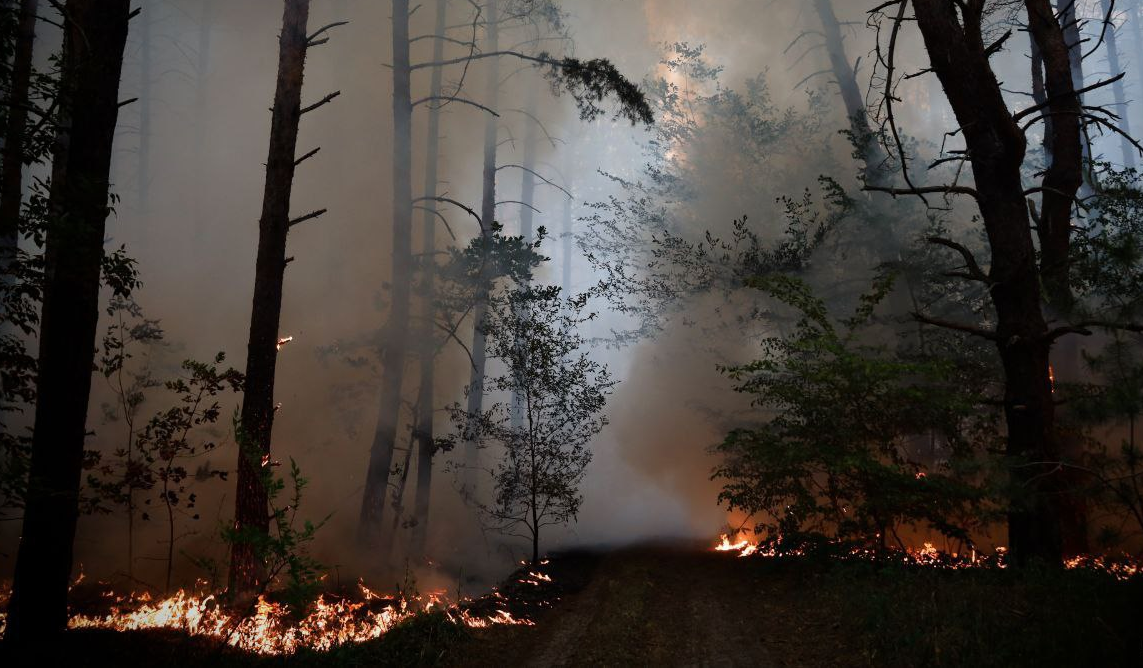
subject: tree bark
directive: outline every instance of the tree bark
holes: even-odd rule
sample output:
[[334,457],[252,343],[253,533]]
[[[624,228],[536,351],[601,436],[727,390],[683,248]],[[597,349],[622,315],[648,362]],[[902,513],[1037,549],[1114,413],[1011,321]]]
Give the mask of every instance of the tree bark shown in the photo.
[[109,176],[119,105],[118,94],[130,12],[130,0],[68,0],[65,7],[64,47],[58,103],[58,121],[49,204],[51,213],[45,253],[45,285],[40,332],[39,365],[31,469],[5,640],[18,645],[64,631],[68,619],[67,594],[72,565],[89,396],[94,359],[105,226],[109,210]]
[[[489,115],[485,123],[483,162],[483,188],[481,214],[481,233],[485,246],[481,279],[482,293],[477,295],[477,302],[474,311],[474,331],[472,348],[472,366],[466,406],[469,415],[477,415],[482,411],[486,363],[486,338],[482,328],[488,314],[488,294],[484,289],[493,274],[490,253],[496,214],[496,188],[498,133],[498,118]],[[474,439],[465,442],[465,462],[464,487],[467,494],[476,494],[476,472],[479,465],[479,453],[478,444]],[[499,49],[498,19],[498,0],[487,0],[486,5],[486,20],[485,53],[496,53]],[[500,80],[499,58],[492,58],[488,66],[485,105],[495,109],[498,97]]]
[[[1057,490],[1060,477],[1048,467],[1032,466],[1026,463],[1059,460],[1054,431],[1054,408],[1049,377],[1049,341],[1041,304],[1039,277],[1021,175],[1027,139],[1008,108],[990,65],[981,29],[983,3],[979,0],[961,4],[961,17],[947,0],[914,0],[915,14],[934,70],[941,82],[964,134],[979,196],[978,201],[991,251],[990,292],[997,316],[996,340],[1005,374],[1004,410],[1007,424],[1007,453],[1013,463],[1013,483],[1020,491],[1009,512],[1009,541],[1012,556],[1018,564],[1037,557],[1058,564],[1061,554]],[[1026,0],[1031,23],[1057,93],[1065,96],[1067,89],[1053,70],[1053,59],[1058,59],[1063,35],[1047,0]],[[1057,133],[1055,148],[1066,150]],[[1061,103],[1076,104],[1074,93]],[[1066,118],[1057,117],[1057,126],[1067,125]]]
[[412,271],[411,92],[410,46],[409,41],[409,0],[392,0],[393,79],[393,114],[394,122],[392,166],[393,176],[392,232],[393,236],[392,300],[385,329],[381,359],[383,372],[378,417],[371,449],[358,528],[358,542],[363,549],[372,550],[379,548],[382,539],[384,511],[400,416],[402,387],[407,359]]
[[305,62],[308,46],[307,28],[311,0],[285,0],[280,45],[279,67],[273,109],[262,213],[259,223],[259,236],[248,348],[245,391],[241,414],[241,429],[234,527],[239,535],[232,545],[229,579],[231,594],[240,596],[256,590],[261,585],[264,574],[253,541],[243,539],[242,533],[268,533],[270,522],[266,480],[269,463],[274,412],[274,391],[288,234],[290,225],[290,204],[294,179],[297,141],[302,108],[301,104]]
[[[436,347],[435,317],[436,231],[437,219],[435,198],[438,192],[439,147],[441,112],[439,106],[433,104],[429,110],[428,119],[425,182],[426,209],[423,221],[422,252],[422,291],[419,340],[420,385],[417,402],[418,409],[414,430],[414,434],[418,452],[416,490],[414,505],[414,525],[410,552],[416,558],[424,559],[430,510],[433,460],[436,450],[434,430],[434,382]],[[437,0],[435,34],[443,38],[447,23],[447,0]],[[437,67],[431,71],[430,96],[441,96],[443,68]],[[434,39],[433,62],[443,60],[444,38]]]
[[25,161],[26,140],[35,36],[38,7],[38,0],[21,0],[19,10],[19,27],[12,65],[9,93],[6,101],[8,105],[8,120],[4,136],[4,143],[0,157],[0,273],[7,274],[17,251],[23,190],[23,168]]
[[858,152],[865,166],[865,180],[868,185],[888,186],[889,176],[887,156],[870,127],[864,100],[857,81],[854,67],[850,62],[845,50],[841,27],[834,11],[831,0],[814,0],[814,7],[821,21],[831,68],[840,91],[850,125],[850,131]]

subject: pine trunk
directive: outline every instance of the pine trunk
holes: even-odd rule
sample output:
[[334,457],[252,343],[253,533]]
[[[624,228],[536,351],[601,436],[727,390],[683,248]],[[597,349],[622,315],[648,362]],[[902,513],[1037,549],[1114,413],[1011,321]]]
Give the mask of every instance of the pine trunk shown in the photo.
[[[438,105],[431,105],[428,118],[425,183],[425,214],[423,220],[422,255],[422,289],[419,341],[420,385],[417,403],[418,410],[415,420],[414,435],[418,453],[416,489],[414,505],[414,525],[410,553],[416,558],[425,558],[431,496],[433,458],[436,450],[434,428],[434,380],[436,348],[435,315],[434,301],[435,297],[437,204],[434,198],[438,195],[439,146],[441,113]],[[444,59],[444,36],[447,23],[447,0],[437,0],[435,35],[442,37],[434,40],[433,63]],[[436,66],[431,73],[430,96],[441,96],[443,71]]]
[[394,124],[392,166],[393,175],[392,212],[393,255],[391,304],[384,336],[381,359],[383,372],[377,422],[371,448],[358,529],[358,540],[361,547],[368,550],[379,549],[383,536],[383,518],[399,423],[405,366],[407,361],[412,271],[411,91],[409,27],[409,0],[392,0],[393,81],[393,112]]
[[[1135,168],[1136,164],[1136,151],[1129,138],[1131,134],[1128,104],[1122,79],[1114,82],[1112,86],[1114,99],[1114,112],[1119,116],[1118,127],[1123,134],[1120,138],[1121,152],[1124,167]],[[1116,77],[1123,74],[1118,47],[1118,36],[1117,29],[1112,16],[1112,0],[1102,0],[1102,8],[1104,16],[1109,22],[1104,33],[1110,77]]]
[[[473,318],[474,326],[473,343],[471,347],[472,365],[466,407],[469,415],[476,415],[482,412],[486,363],[486,337],[481,328],[487,317],[489,296],[486,289],[492,278],[491,258],[488,252],[491,246],[496,216],[496,189],[498,130],[498,118],[490,116],[486,119],[483,160],[483,188],[481,214],[481,232],[486,248],[480,280],[482,294],[478,294]],[[467,494],[476,495],[476,472],[479,466],[479,449],[476,441],[470,440],[465,442],[465,464],[464,487]],[[498,0],[489,0],[486,4],[486,25],[485,52],[492,53],[499,50],[498,19]],[[489,63],[484,104],[495,109],[498,97],[500,81],[499,58],[492,58]]]
[[231,594],[240,596],[254,591],[263,584],[262,566],[251,534],[266,534],[269,529],[267,486],[274,412],[274,392],[288,232],[290,225],[290,204],[293,184],[305,62],[308,46],[307,28],[311,0],[285,0],[280,45],[279,67],[274,101],[262,212],[260,221],[255,280],[248,348],[245,391],[241,414],[241,427],[234,529],[238,535],[232,546],[229,580]]
[[38,388],[30,475],[6,635],[8,643],[22,644],[64,631],[68,619],[67,596],[73,561],[73,549],[99,309],[100,274],[109,197],[109,177],[119,106],[118,94],[130,12],[130,0],[68,0],[58,106],[58,121],[49,204],[52,214],[45,250],[45,285],[40,332]]
[[887,157],[869,125],[866,108],[856,77],[855,68],[850,62],[846,53],[840,25],[833,8],[831,0],[814,0],[814,7],[821,21],[831,68],[840,91],[850,125],[850,131],[865,165],[865,180],[868,185],[888,185]]

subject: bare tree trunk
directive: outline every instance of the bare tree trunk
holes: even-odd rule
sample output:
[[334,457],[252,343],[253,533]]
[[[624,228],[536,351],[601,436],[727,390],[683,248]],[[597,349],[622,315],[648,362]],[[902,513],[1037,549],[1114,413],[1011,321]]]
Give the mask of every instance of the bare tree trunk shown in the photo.
[[864,102],[856,77],[856,72],[846,53],[841,28],[830,0],[814,0],[814,7],[821,21],[827,50],[834,76],[840,91],[850,124],[850,132],[865,166],[865,182],[870,185],[887,185],[889,172],[887,165],[887,156],[870,127]]
[[238,471],[234,528],[239,534],[232,544],[229,583],[230,594],[239,596],[255,591],[263,582],[263,568],[255,547],[254,534],[266,534],[269,529],[267,482],[274,411],[274,392],[288,232],[291,224],[290,206],[296,163],[296,148],[302,109],[301,105],[305,63],[309,42],[307,34],[310,0],[285,0],[280,45],[279,65],[273,110],[257,256],[246,371],[246,383],[240,424]]
[[358,540],[361,547],[372,550],[380,547],[383,527],[382,521],[400,417],[401,395],[407,358],[412,270],[411,87],[409,28],[409,0],[392,0],[393,78],[393,115],[394,119],[392,228],[393,232],[392,297],[384,338],[381,358],[383,371],[377,423],[371,448],[358,529]]
[[23,171],[27,136],[29,94],[33,62],[38,0],[21,0],[19,11],[19,28],[12,65],[10,85],[6,102],[8,106],[8,120],[4,135],[4,144],[0,153],[0,273],[7,274],[17,251],[23,190]]
[[65,7],[64,51],[58,103],[59,118],[49,205],[52,213],[45,251],[45,278],[40,335],[38,387],[30,475],[5,641],[20,645],[64,631],[68,618],[67,593],[73,562],[73,549],[99,308],[100,275],[109,196],[109,176],[119,105],[118,94],[130,12],[130,0],[68,0]]
[[[1115,112],[1119,117],[1118,126],[1125,136],[1120,137],[1121,150],[1123,166],[1129,168],[1134,168],[1136,164],[1136,151],[1128,137],[1131,135],[1128,104],[1122,79],[1114,82],[1112,87],[1115,107]],[[1102,0],[1102,8],[1104,17],[1108,22],[1106,28],[1105,37],[1109,70],[1109,75],[1113,77],[1120,76],[1123,72],[1121,67],[1117,31],[1112,14],[1112,0]]]
[[[496,188],[498,133],[498,119],[490,115],[486,120],[483,159],[483,189],[481,213],[481,232],[485,246],[481,281],[483,290],[492,274],[490,251],[496,216]],[[486,361],[486,338],[482,328],[488,312],[488,293],[477,294],[477,301],[474,311],[474,335],[471,351],[473,359],[466,408],[470,416],[478,415],[482,411]],[[470,440],[465,442],[465,462],[464,487],[467,494],[476,494],[476,471],[479,465],[479,450],[476,440]],[[496,53],[499,49],[498,19],[498,0],[487,0],[486,5],[486,32],[484,50],[488,53]],[[488,66],[485,105],[495,109],[498,97],[500,81],[499,58],[491,58]]]
[[[1015,462],[1056,462],[1059,455],[1054,430],[1054,407],[1049,376],[1049,352],[1051,343],[1042,310],[1039,277],[1021,175],[1027,139],[1009,110],[990,65],[982,31],[982,3],[960,4],[960,17],[953,4],[940,0],[913,0],[915,11],[933,69],[939,78],[964,133],[978,194],[978,201],[992,253],[990,273],[991,294],[998,321],[995,337],[1005,373],[1005,412],[1008,435],[1007,453]],[[1061,554],[1058,497],[1059,476],[1041,466],[1017,465],[1012,472],[1014,483],[1027,497],[1015,499],[1009,513],[1009,543],[1017,564],[1036,557],[1058,564]],[[1073,109],[1078,104],[1069,76],[1060,77],[1059,63],[1068,61],[1062,33],[1048,0],[1027,0],[1031,30],[1047,63],[1049,96],[1058,98],[1051,111]],[[1054,163],[1063,164],[1059,151],[1078,151],[1078,116],[1056,116],[1054,147],[1058,155]]]
[[[414,504],[414,523],[410,553],[415,558],[425,557],[431,495],[433,457],[436,449],[434,430],[434,382],[436,347],[435,318],[436,231],[437,219],[435,198],[438,193],[439,150],[441,113],[438,105],[431,105],[428,118],[425,183],[425,213],[423,221],[422,254],[422,291],[419,340],[420,384],[417,402],[418,408],[414,430],[414,438],[418,450],[416,492]],[[443,61],[445,31],[447,23],[447,0],[437,0],[435,35],[441,37],[434,40],[433,62]],[[441,96],[443,69],[435,66],[431,73],[430,96]]]
[[[526,243],[531,244],[535,242],[534,217],[534,209],[536,182],[535,171],[537,165],[538,139],[536,115],[538,105],[536,85],[532,85],[528,88],[526,113],[528,125],[524,141],[524,152],[521,188],[520,234]],[[513,392],[512,419],[514,426],[523,426],[523,397],[517,392]]]

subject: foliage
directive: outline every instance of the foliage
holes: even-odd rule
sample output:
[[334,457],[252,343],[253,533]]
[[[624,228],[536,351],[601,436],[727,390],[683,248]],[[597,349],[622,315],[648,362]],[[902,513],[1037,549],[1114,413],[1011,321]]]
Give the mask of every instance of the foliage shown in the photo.
[[585,295],[565,300],[556,286],[520,287],[505,294],[494,303],[484,327],[489,343],[489,356],[502,361],[507,369],[500,375],[487,378],[483,387],[487,393],[509,393],[518,398],[516,408],[498,404],[480,415],[472,415],[455,406],[451,411],[464,439],[485,446],[495,442],[505,449],[493,473],[495,501],[480,506],[495,531],[532,540],[534,559],[538,558],[539,533],[544,526],[565,524],[576,517],[583,498],[578,488],[592,455],[586,447],[608,422],[602,412],[614,383],[606,367],[590,359],[582,350],[584,340],[577,330],[595,315],[584,315]]
[[[304,491],[308,483],[295,460],[290,458],[288,476],[276,477],[273,470],[279,465],[271,461],[257,467],[269,502],[270,532],[265,532],[255,525],[238,529],[228,526],[222,527],[222,538],[229,544],[240,543],[252,546],[256,560],[261,564],[266,577],[261,583],[263,591],[280,582],[282,586],[274,592],[297,615],[303,615],[319,592],[324,566],[308,554],[308,547],[329,517],[315,523],[307,519],[298,526],[298,518]],[[252,446],[242,427],[238,414],[234,418],[235,436],[243,456],[261,458],[258,449]],[[281,498],[285,492],[290,495],[285,499]]]
[[[979,519],[986,499],[975,460],[982,436],[974,434],[974,411],[980,399],[952,361],[937,359],[908,360],[894,357],[884,343],[865,343],[878,332],[872,321],[875,310],[892,288],[891,276],[879,279],[851,317],[835,323],[824,304],[803,282],[781,274],[755,278],[749,283],[796,310],[800,317],[791,335],[768,337],[763,343],[763,358],[748,364],[721,367],[724,373],[738,383],[736,390],[752,395],[754,405],[765,410],[765,422],[758,427],[734,429],[714,450],[724,458],[713,475],[725,482],[719,499],[754,516],[760,530],[780,539],[815,533],[872,544],[886,544],[900,523],[924,522],[945,535],[971,543],[969,531]],[[916,437],[925,435],[925,447],[917,447]]]
[[553,92],[557,94],[565,91],[571,94],[577,103],[581,120],[594,121],[605,112],[598,105],[609,96],[614,96],[619,106],[614,118],[624,118],[634,125],[640,122],[651,126],[656,118],[643,93],[638,86],[623,76],[609,60],[597,58],[586,61],[571,57],[554,60],[547,54],[541,54],[540,58],[551,61],[546,76],[551,81]]
[[[141,507],[161,506],[167,527],[166,588],[170,589],[177,526],[176,515],[185,515],[196,521],[201,516],[195,510],[198,495],[190,489],[191,480],[199,482],[214,478],[225,480],[228,472],[211,468],[208,462],[191,472],[185,461],[216,449],[217,444],[211,441],[200,442],[191,436],[194,431],[217,422],[222,408],[217,397],[225,391],[241,391],[243,375],[233,368],[219,370],[226,356],[220,351],[211,362],[183,361],[182,369],[188,376],[175,378],[162,383],[166,390],[179,396],[176,404],[155,414],[128,442],[128,447],[115,452],[120,464],[102,463],[96,472],[89,474],[87,483],[98,492],[97,498],[128,505],[130,512],[141,506],[135,500],[135,492],[151,492],[142,502]],[[127,356],[114,324],[105,343],[104,365],[109,374],[119,373]],[[140,388],[126,387],[122,401],[133,412],[143,400]],[[127,336],[155,336],[153,321],[145,321],[134,332],[128,331]],[[151,511],[145,509],[140,516],[143,521],[151,520]]]

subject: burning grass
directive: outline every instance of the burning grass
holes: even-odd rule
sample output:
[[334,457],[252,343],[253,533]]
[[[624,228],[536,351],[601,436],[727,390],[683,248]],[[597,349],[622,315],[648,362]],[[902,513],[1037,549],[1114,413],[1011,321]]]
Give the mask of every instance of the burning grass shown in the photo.
[[[476,600],[449,601],[444,591],[412,596],[379,595],[360,582],[353,592],[321,595],[304,611],[263,596],[242,610],[224,604],[218,595],[205,591],[180,591],[170,597],[154,597],[147,593],[118,594],[109,590],[103,591],[95,602],[81,602],[73,607],[68,628],[74,631],[151,632],[173,632],[189,639],[199,639],[252,656],[278,656],[338,652],[344,654],[348,646],[368,644],[386,637],[394,630],[410,625],[422,629],[437,627],[435,638],[463,638],[465,629],[533,625],[525,611],[550,605],[552,578],[542,566],[521,568],[501,587]],[[0,613],[0,634],[4,632],[6,614]]]
[[[889,549],[880,551],[869,548],[828,542],[814,545],[796,546],[783,545],[780,541],[754,541],[740,533],[733,542],[728,534],[721,534],[719,543],[712,548],[717,552],[735,553],[740,558],[755,556],[769,558],[786,557],[823,556],[840,560],[876,563],[898,563],[908,566],[928,567],[945,570],[982,569],[1006,569],[1007,549],[998,546],[991,555],[973,549],[967,553],[946,552],[939,550],[930,542],[924,542],[921,548]],[[1063,566],[1069,570],[1087,570],[1107,574],[1118,580],[1129,580],[1139,575],[1143,561],[1126,555],[1081,555],[1064,560]]]

